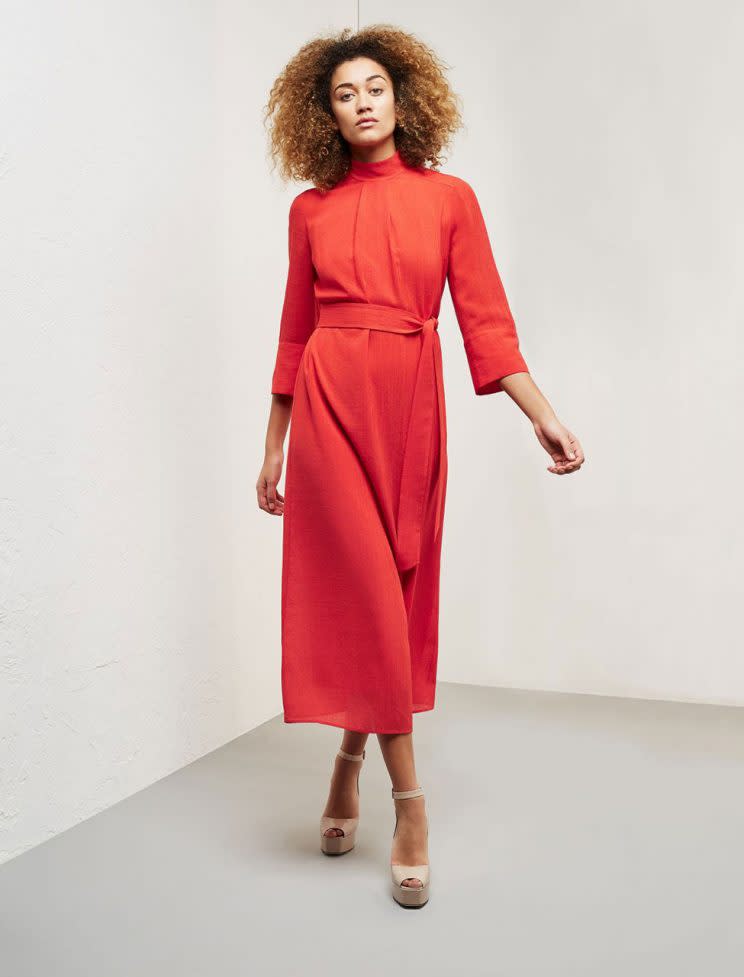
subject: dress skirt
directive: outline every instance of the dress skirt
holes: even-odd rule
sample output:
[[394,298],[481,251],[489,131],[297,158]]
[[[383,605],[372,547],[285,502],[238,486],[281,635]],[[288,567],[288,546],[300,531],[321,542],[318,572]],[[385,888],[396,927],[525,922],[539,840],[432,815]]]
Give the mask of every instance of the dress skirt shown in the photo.
[[282,685],[285,722],[315,721],[363,732],[404,733],[412,730],[412,713],[434,708],[437,666],[440,556],[447,471],[446,422],[441,356],[436,318],[423,322],[399,309],[345,302],[321,307],[317,327],[306,345],[297,373],[286,463],[282,585]]

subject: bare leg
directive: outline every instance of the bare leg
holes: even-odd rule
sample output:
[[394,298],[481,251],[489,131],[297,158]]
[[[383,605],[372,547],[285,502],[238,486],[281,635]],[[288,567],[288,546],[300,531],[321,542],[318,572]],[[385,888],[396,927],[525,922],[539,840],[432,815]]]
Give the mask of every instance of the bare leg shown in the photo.
[[[360,773],[360,761],[351,761],[336,755],[328,799],[322,815],[338,819],[359,817],[358,777]],[[348,753],[359,754],[363,752],[369,734],[345,730],[340,748]],[[342,829],[330,828],[323,833],[327,836],[331,837],[343,834]]]
[[[398,820],[392,844],[391,864],[419,865],[428,863],[427,824],[426,820],[425,797],[419,796],[414,798],[394,799],[395,810]],[[419,787],[415,769],[412,733],[402,734],[377,734],[383,757],[391,779],[393,791],[409,790]],[[403,884],[413,887],[421,887],[420,879],[406,879]]]

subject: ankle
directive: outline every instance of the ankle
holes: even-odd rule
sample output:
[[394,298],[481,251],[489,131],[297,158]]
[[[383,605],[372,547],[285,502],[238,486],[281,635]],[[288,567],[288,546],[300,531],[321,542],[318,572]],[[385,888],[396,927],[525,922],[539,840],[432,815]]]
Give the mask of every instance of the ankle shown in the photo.
[[423,796],[410,799],[394,800],[394,813],[401,818],[417,818],[424,814],[426,808]]
[[396,817],[399,822],[404,822],[419,823],[426,820],[426,809],[423,795],[415,798],[396,800],[394,802],[394,809]]

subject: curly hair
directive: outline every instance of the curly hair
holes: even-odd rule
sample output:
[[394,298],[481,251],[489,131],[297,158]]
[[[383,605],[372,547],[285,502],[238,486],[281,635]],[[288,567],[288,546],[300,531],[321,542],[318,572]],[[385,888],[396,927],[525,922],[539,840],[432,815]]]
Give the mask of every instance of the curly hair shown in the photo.
[[351,156],[349,145],[334,125],[330,97],[331,78],[337,65],[358,57],[367,57],[384,66],[393,83],[397,121],[394,133],[395,144],[405,162],[413,166],[423,166],[427,161],[434,167],[441,165],[440,153],[463,123],[461,113],[461,99],[451,88],[444,74],[444,64],[430,47],[414,36],[388,24],[376,24],[353,33],[350,28],[316,37],[304,45],[288,63],[274,82],[264,109],[264,125],[270,125],[270,154],[275,163],[279,163],[282,180],[310,181],[320,190],[330,189],[349,172]]

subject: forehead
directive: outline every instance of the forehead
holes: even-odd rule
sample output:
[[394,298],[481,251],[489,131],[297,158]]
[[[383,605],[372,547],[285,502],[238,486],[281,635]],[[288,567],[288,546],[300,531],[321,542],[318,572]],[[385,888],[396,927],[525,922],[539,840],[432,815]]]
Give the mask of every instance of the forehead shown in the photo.
[[357,86],[362,86],[373,80],[391,81],[390,76],[383,66],[372,59],[365,57],[360,57],[340,64],[335,68],[331,80],[332,88],[341,84]]

